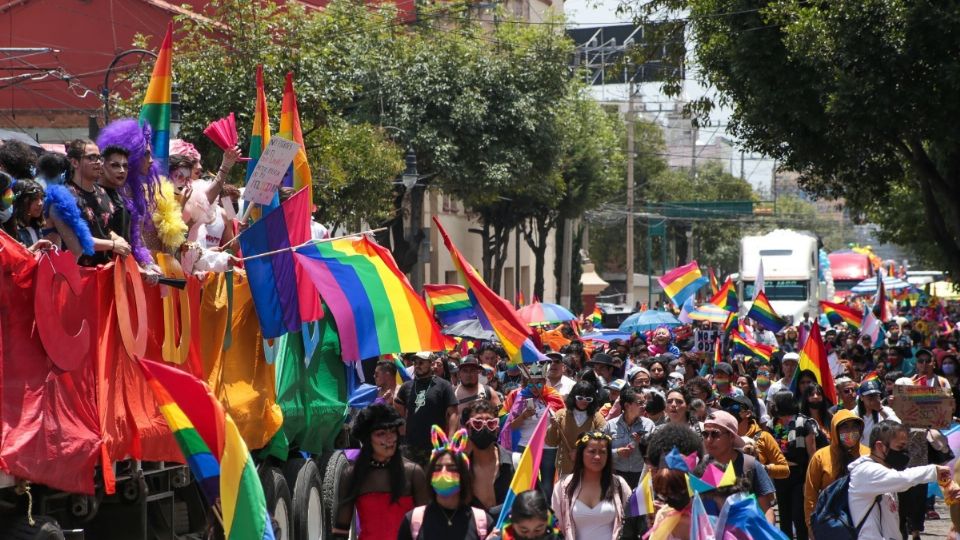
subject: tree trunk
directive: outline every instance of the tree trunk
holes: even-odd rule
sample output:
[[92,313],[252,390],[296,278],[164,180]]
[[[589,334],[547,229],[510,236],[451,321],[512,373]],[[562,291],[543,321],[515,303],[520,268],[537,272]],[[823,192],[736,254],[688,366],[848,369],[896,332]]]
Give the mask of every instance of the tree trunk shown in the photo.
[[485,283],[490,284],[491,282],[492,265],[493,251],[493,242],[491,236],[491,225],[485,220],[482,225],[482,274]]
[[492,275],[489,284],[492,289],[499,294],[502,294],[501,285],[503,271],[507,256],[507,250],[509,243],[509,233],[512,228],[500,223],[494,223],[492,228],[494,236],[493,240],[492,253],[494,261],[494,265],[492,269]]
[[534,284],[531,299],[535,297],[542,300],[544,297],[545,279],[544,271],[545,267],[545,258],[547,239],[555,221],[554,219],[547,216],[538,216],[525,223],[522,227],[525,240],[534,255]]

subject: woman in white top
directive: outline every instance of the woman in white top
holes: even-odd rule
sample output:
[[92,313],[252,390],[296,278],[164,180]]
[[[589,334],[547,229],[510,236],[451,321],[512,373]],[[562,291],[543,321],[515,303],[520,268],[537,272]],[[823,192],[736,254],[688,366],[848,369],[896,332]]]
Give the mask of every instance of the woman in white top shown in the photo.
[[566,476],[553,488],[552,505],[565,539],[572,540],[590,540],[626,538],[632,538],[636,535],[632,530],[634,522],[626,517],[625,508],[630,496],[630,489],[625,480],[613,473],[612,446],[611,438],[599,430],[580,435],[576,442],[576,458],[572,474]]

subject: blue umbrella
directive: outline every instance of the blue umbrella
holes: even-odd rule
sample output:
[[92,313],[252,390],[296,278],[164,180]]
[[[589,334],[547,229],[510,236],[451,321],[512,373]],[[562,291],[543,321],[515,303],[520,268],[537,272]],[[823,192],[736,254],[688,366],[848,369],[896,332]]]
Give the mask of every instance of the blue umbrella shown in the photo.
[[[855,294],[866,294],[868,295],[877,293],[877,278],[874,276],[863,280],[851,289],[851,292]],[[888,291],[909,288],[911,285],[907,282],[898,278],[885,275],[883,279],[884,288]]]
[[642,332],[653,330],[660,326],[675,327],[683,325],[673,314],[667,312],[656,310],[648,310],[641,312],[632,314],[623,321],[619,327],[619,331],[627,333]]

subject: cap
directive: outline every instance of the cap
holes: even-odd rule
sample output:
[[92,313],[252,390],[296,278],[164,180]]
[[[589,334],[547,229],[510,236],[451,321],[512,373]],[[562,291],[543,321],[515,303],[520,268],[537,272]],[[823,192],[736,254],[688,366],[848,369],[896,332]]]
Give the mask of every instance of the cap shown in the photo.
[[622,391],[625,386],[626,386],[626,382],[622,379],[615,379],[606,385],[607,389],[618,391]]
[[738,422],[730,413],[723,411],[715,411],[710,413],[704,423],[705,427],[712,425],[717,428],[729,432],[733,437],[733,446],[736,448],[742,448],[744,444],[738,433]]
[[561,353],[552,351],[550,352],[545,353],[545,356],[549,358],[551,361],[555,362],[559,362],[563,360],[563,356]]
[[929,350],[925,348],[919,348],[914,354],[915,358],[920,356],[921,355],[927,355],[927,356],[932,358],[933,356],[932,352]]
[[603,353],[596,353],[586,364],[598,364],[603,365],[614,366],[613,358],[609,354]]
[[432,352],[426,351],[422,351],[416,353],[413,355],[415,359],[426,360],[432,360],[436,357]]
[[738,405],[743,408],[746,408],[753,411],[753,405],[749,398],[741,394],[741,395],[724,396],[720,401],[720,405],[723,410],[726,411],[734,405]]
[[845,384],[852,383],[854,382],[851,378],[844,376],[842,376],[837,378],[834,382],[835,387],[840,387],[838,386]]
[[478,359],[475,355],[467,355],[461,360],[460,365],[461,367],[467,365],[480,366],[480,363]]
[[719,362],[716,366],[714,370],[716,374],[720,374],[720,373],[728,375],[732,375],[734,372],[733,366],[728,363],[724,362]]
[[451,373],[458,373],[459,371],[459,367],[457,363],[453,362],[448,362],[448,371]]
[[788,352],[783,355],[782,362],[791,361],[799,362],[799,354],[795,352]]
[[882,393],[882,387],[880,381],[873,379],[875,380],[864,381],[860,386],[858,392],[859,396],[863,396]]

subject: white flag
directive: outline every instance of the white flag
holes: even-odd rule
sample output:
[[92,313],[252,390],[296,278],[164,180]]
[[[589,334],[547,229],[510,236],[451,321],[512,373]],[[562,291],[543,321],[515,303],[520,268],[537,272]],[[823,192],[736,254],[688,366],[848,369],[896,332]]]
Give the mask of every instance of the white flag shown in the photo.
[[757,296],[759,292],[764,291],[764,274],[763,267],[762,258],[761,258],[758,271],[756,277],[754,287],[753,296],[752,300],[756,300]]

